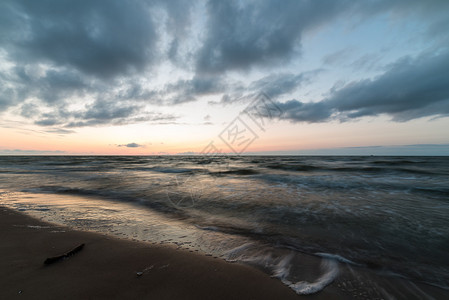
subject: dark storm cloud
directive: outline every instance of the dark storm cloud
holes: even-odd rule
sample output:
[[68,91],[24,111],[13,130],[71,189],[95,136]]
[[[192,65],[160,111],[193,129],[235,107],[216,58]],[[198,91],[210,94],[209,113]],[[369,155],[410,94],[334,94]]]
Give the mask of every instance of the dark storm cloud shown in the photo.
[[243,100],[242,96],[263,91],[272,97],[276,97],[293,92],[303,84],[308,82],[323,70],[314,70],[307,72],[303,72],[299,74],[285,73],[272,74],[246,84],[243,82],[228,80],[225,76],[215,75],[202,76],[198,75],[188,80],[182,79],[175,82],[167,84],[160,90],[147,90],[143,88],[138,84],[127,90],[122,96],[123,99],[152,99],[152,103],[171,105],[194,101],[200,97],[206,95],[211,95],[224,94],[220,104],[229,104],[239,100]]
[[162,123],[175,121],[178,117],[168,114],[148,112],[136,112],[141,109],[137,106],[133,106],[129,107],[123,106],[110,109],[106,112],[93,111],[88,110],[80,115],[75,115],[77,121],[73,121],[65,124],[64,126],[70,128],[107,125],[123,125],[136,123],[149,122],[158,124]]
[[[205,15],[191,15],[201,4],[193,4],[189,1],[135,0],[126,1],[112,0],[40,0],[2,0],[0,4],[0,58],[13,66],[0,73],[0,112],[10,109],[42,126],[73,127],[128,124],[135,122],[173,122],[177,117],[144,110],[146,104],[171,106],[196,100],[205,95],[222,95],[221,105],[232,103],[248,94],[263,90],[275,100],[292,92],[305,84],[312,77],[300,70],[295,74],[278,73],[293,58],[301,57],[302,35],[347,15],[362,23],[364,17],[386,12],[401,14],[427,20],[427,32],[439,37],[444,36],[449,1],[389,0],[365,1],[335,0],[313,1],[308,0],[224,1],[213,0],[205,2]],[[293,100],[280,104],[287,112],[285,116],[290,120],[312,122],[337,117],[341,119],[388,113],[398,120],[406,120],[425,115],[445,114],[447,109],[444,90],[436,74],[447,74],[443,60],[432,64],[431,60],[439,60],[436,56],[399,62],[377,78],[358,81],[331,91],[329,98],[313,104]],[[179,79],[161,86],[148,87],[152,77],[165,62],[190,73],[191,79]],[[246,72],[253,68],[259,68],[266,76],[251,83],[231,81],[228,75],[234,71]],[[354,61],[354,67],[371,68],[376,56],[370,56]],[[331,64],[338,63],[346,54],[343,48],[339,53],[331,53],[323,62]],[[202,22],[204,17],[205,26],[194,32],[193,20]],[[274,67],[275,71],[265,74],[268,68]],[[431,78],[417,78],[417,73]]]
[[299,101],[293,99],[288,101],[284,103],[275,103],[280,109],[283,113],[280,118],[296,122],[320,122],[328,120],[331,115],[331,112],[325,103],[321,102],[315,103],[303,103]]
[[36,125],[47,126],[59,125],[60,123],[60,121],[58,119],[54,118],[47,118],[45,119],[44,119],[36,121],[35,122]]
[[225,84],[224,94],[218,102],[208,102],[211,104],[216,104],[227,105],[238,102],[252,101],[254,96],[262,92],[266,94],[271,98],[275,99],[286,94],[291,93],[303,85],[312,81],[312,79],[323,70],[320,69],[310,71],[297,74],[287,73],[275,73],[261,78],[257,80],[253,81],[246,85],[242,82],[236,82]]
[[129,88],[118,94],[116,97],[122,100],[132,99],[135,100],[144,100],[153,104],[160,105],[174,105],[189,102],[196,101],[198,97],[206,95],[219,94],[231,88],[235,88],[235,85],[232,86],[227,83],[225,79],[219,76],[195,76],[190,79],[180,79],[174,82],[165,84],[165,85],[158,89],[148,89],[138,83],[131,84]]
[[137,105],[128,105],[130,106],[122,105],[116,105],[112,103],[105,101],[97,101],[92,105],[88,106],[86,111],[81,118],[85,119],[106,120],[124,119],[136,114],[140,107]]
[[9,87],[2,87],[4,88],[0,88],[0,112],[7,109],[8,108],[17,103],[14,101],[16,97],[17,99],[16,93],[14,89]]
[[42,1],[9,1],[3,6],[7,8],[2,14],[11,16],[4,29],[3,34],[9,42],[10,54],[14,59],[28,63],[47,62],[60,66],[72,67],[84,73],[102,77],[112,77],[116,75],[123,75],[136,70],[141,70],[150,63],[156,50],[155,45],[157,37],[154,25],[148,7],[144,1],[131,1],[127,2],[112,0],[107,2],[99,0],[77,1],[44,0]]
[[[54,0],[32,1],[1,1],[0,6],[0,49],[14,66],[0,75],[0,112],[20,104],[20,109],[16,110],[22,116],[35,119],[35,124],[43,126],[62,125],[72,127],[106,124],[123,124],[153,120],[174,120],[174,116],[167,116],[155,113],[143,115],[136,113],[142,109],[142,104],[129,103],[129,98],[120,98],[120,89],[127,86],[132,86],[134,76],[139,76],[154,64],[159,63],[158,59],[162,54],[157,44],[160,40],[161,26],[170,32],[173,38],[180,38],[189,27],[190,17],[190,4],[186,1],[158,1],[132,0],[127,2],[112,0],[72,1]],[[74,98],[83,99],[87,98],[96,100],[83,110],[67,111],[65,107],[75,102]],[[140,92],[141,97],[152,95],[152,91],[144,90]],[[166,13],[165,23],[161,24],[160,13]],[[41,113],[43,106],[53,111],[49,113]]]
[[207,6],[208,13],[207,36],[200,50],[197,54],[196,63],[198,72],[214,73],[229,70],[244,70],[256,65],[271,65],[289,60],[295,52],[300,52],[300,39],[304,30],[317,26],[335,16],[337,12],[343,12],[349,1],[295,1],[297,0],[251,2],[210,0]]
[[193,101],[197,99],[197,97],[210,94],[216,94],[224,92],[227,88],[227,84],[225,80],[217,76],[209,76],[205,77],[201,76],[196,76],[189,80],[180,80],[172,84],[167,84],[161,92],[160,95],[162,98],[166,98],[168,103],[172,104],[176,104]]
[[449,115],[449,51],[436,55],[424,54],[415,59],[407,58],[400,59],[390,66],[385,73],[373,79],[368,79],[352,82],[336,90],[332,90],[329,97],[317,103],[303,103],[297,100],[292,100],[285,103],[277,103],[284,112],[283,118],[296,122],[320,122],[335,118],[342,121],[365,116],[374,116],[384,114],[391,116],[396,121],[404,121],[427,116],[438,116]]
[[175,121],[177,117],[170,114],[164,114],[153,112],[146,112],[143,106],[141,105],[125,103],[117,103],[109,101],[101,100],[86,106],[82,109],[75,111],[67,111],[64,107],[60,107],[49,113],[44,113],[40,114],[35,122],[36,125],[47,126],[58,126],[66,128],[73,128],[91,126],[114,125],[124,125],[134,123],[148,122],[157,123]]
[[[306,1],[290,0],[244,1],[232,0],[228,1],[210,0],[207,5],[208,16],[206,37],[200,49],[196,54],[196,68],[199,73],[216,73],[231,70],[246,70],[256,66],[260,67],[277,65],[287,62],[294,56],[300,55],[301,49],[301,38],[306,31],[315,29],[324,24],[329,23],[339,17],[350,17],[361,22],[367,17],[372,17],[377,14],[386,12],[412,16],[416,18],[425,19],[431,23],[446,24],[449,1],[439,0],[424,1],[416,0],[407,1],[397,0],[353,1],[343,0]],[[432,31],[444,32],[444,27],[430,26]],[[339,57],[328,57],[327,62],[335,61]],[[343,53],[334,53],[339,56],[348,53]]]
[[349,117],[357,117],[375,115],[385,113],[393,116],[395,120],[401,121],[433,114],[449,114],[448,106],[449,96],[449,52],[438,55],[424,54],[415,59],[403,58],[392,64],[389,70],[382,75],[372,80],[363,80],[351,83],[333,93],[327,101],[328,105],[341,112],[346,112]]
[[93,92],[94,90],[86,78],[85,78],[75,71],[65,69],[59,70],[48,70],[43,74],[38,76],[32,73],[35,72],[39,72],[31,67],[18,66],[12,71],[14,71],[10,76],[9,82],[14,82],[15,84],[16,97],[12,98],[15,102],[19,102],[23,99],[32,98],[37,98],[42,101],[50,104],[60,102],[67,98],[74,96],[82,96],[87,92]]

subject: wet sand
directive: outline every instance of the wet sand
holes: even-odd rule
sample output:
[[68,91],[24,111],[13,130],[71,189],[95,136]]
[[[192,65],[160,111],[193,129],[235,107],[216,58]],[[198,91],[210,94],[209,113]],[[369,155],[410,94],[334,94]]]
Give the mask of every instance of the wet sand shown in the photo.
[[[381,299],[385,298],[424,299],[429,296],[438,299],[447,299],[448,291],[422,284],[414,284],[402,279],[381,277],[364,270],[356,270],[342,266],[340,277],[323,291],[313,295],[299,296],[277,279],[271,278],[260,270],[244,265],[226,262],[215,258],[165,245],[155,245],[147,243],[120,239],[95,233],[76,231],[66,227],[49,224],[0,206],[0,299],[26,298],[31,299],[133,299],[137,298],[160,299]],[[84,243],[85,248],[69,258],[50,265],[43,265],[46,258],[60,255]],[[303,270],[307,273],[317,268],[314,258],[310,256],[310,270]]]
[[[24,298],[33,299],[109,299],[113,298],[130,299],[138,298],[159,299],[298,299],[299,296],[276,279],[271,278],[264,273],[248,266],[228,263],[222,260],[183,250],[177,250],[169,246],[160,246],[139,242],[118,239],[94,233],[74,231],[68,228],[45,223],[0,206],[0,299]],[[81,244],[85,243],[84,249],[66,260],[46,266],[44,262],[46,258],[62,254]],[[144,272],[140,277],[136,272]]]

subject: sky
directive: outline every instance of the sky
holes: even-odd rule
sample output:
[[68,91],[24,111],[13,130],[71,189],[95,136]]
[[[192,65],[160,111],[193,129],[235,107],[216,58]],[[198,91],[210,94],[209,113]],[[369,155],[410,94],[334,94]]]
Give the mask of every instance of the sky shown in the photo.
[[321,0],[210,1],[116,0],[1,0],[0,5],[0,154],[54,154],[143,155],[232,153],[236,154],[449,155],[449,1],[391,0]]

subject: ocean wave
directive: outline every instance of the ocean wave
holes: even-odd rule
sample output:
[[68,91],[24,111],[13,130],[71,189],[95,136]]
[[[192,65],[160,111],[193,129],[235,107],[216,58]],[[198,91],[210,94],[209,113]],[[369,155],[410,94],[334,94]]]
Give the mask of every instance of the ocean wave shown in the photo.
[[236,169],[224,171],[210,172],[209,173],[209,174],[214,175],[253,175],[260,174],[260,172],[254,169],[251,169],[244,168],[240,169]]
[[269,164],[264,166],[266,167],[266,168],[279,170],[292,171],[314,171],[325,170],[327,169],[322,167],[310,165],[293,165],[273,164]]
[[103,196],[103,192],[96,190],[91,190],[79,188],[75,188],[60,186],[42,186],[40,187],[24,189],[20,190],[23,192],[32,193],[45,193],[66,194],[74,195],[91,196]]
[[423,162],[423,160],[415,159],[414,160],[408,159],[394,158],[396,159],[391,158],[393,159],[385,160],[377,160],[369,162],[372,164],[379,165],[388,165],[392,166],[408,164],[414,164],[412,165],[418,164]]
[[189,173],[200,172],[204,172],[204,170],[203,169],[189,168],[176,168],[158,167],[150,167],[152,168],[140,169],[150,171],[164,173]]
[[439,199],[443,199],[448,200],[449,194],[449,189],[437,188],[427,188],[419,187],[415,187],[411,189],[411,191],[417,193],[421,193],[436,196],[440,196],[445,197],[447,198],[437,198]]
[[362,164],[349,164],[337,166],[323,164],[319,165],[315,164],[305,164],[301,163],[295,164],[284,164],[280,163],[272,164],[263,164],[264,167],[269,169],[296,172],[327,172],[350,173],[384,174],[391,173],[406,173],[413,174],[432,175],[447,174],[446,170],[439,170],[435,168],[411,166],[404,166],[407,164],[393,162],[390,164],[379,164],[379,166],[370,166],[366,161]]
[[[23,190],[32,193],[48,193],[87,196],[80,200],[87,202],[97,197],[112,202],[130,202],[142,210],[151,210],[173,220],[180,220],[185,224],[189,223],[198,233],[215,235],[226,234],[278,248],[314,255],[344,263],[352,262],[377,272],[389,270],[419,280],[425,280],[444,286],[449,285],[447,257],[448,239],[448,200],[447,176],[449,168],[449,158],[293,157],[247,157],[211,159],[204,157],[165,157],[45,157],[0,157],[0,183],[3,188],[13,191]],[[288,267],[288,256],[260,252],[248,245],[249,249],[237,249],[228,259],[244,259],[260,264],[269,261],[275,275],[285,277]],[[314,290],[324,281],[318,279],[296,285],[295,279],[290,279],[292,287],[303,292]]]

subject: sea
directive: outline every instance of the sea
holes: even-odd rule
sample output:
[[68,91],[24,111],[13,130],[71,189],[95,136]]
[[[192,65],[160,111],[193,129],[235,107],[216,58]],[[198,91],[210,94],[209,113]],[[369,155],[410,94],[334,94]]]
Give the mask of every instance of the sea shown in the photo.
[[[382,276],[399,277],[449,289],[449,157],[315,156],[172,156],[0,156],[0,204],[47,221],[80,229],[158,244],[167,244],[234,262],[250,264],[281,280],[299,294],[310,294],[322,290],[335,279],[342,264],[368,270]],[[315,273],[306,280],[302,278],[304,256],[313,256],[321,261]]]

